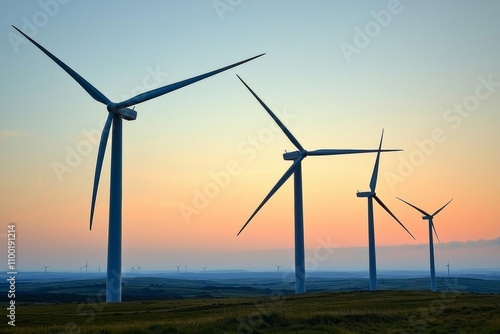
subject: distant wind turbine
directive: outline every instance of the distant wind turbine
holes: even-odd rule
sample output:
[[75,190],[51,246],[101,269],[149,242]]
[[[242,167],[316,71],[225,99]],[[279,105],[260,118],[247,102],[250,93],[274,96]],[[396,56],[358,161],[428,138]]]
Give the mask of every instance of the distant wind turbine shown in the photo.
[[203,270],[205,274],[206,270],[208,267],[204,266],[206,267],[203,267]]
[[183,265],[185,266],[185,271],[187,274],[187,264]]
[[72,69],[39,44],[16,27],[12,26],[71,76],[90,96],[107,107],[108,115],[102,134],[99,146],[92,195],[90,215],[90,230],[92,225],[99,181],[106,147],[110,130],[112,134],[110,192],[109,217],[108,246],[108,254],[106,290],[106,302],[121,302],[122,262],[122,174],[122,119],[131,121],[136,119],[138,113],[133,109],[128,108],[171,92],[232,68],[264,55],[262,54],[204,74],[146,92],[121,102],[116,103],[111,101],[102,93]]
[[135,266],[132,266],[131,269],[131,273],[134,273],[135,271]]
[[274,265],[278,268],[277,269],[278,274],[280,272],[280,268],[284,265]]
[[138,270],[138,274],[142,273],[141,272],[141,270],[142,266],[137,266]]
[[85,274],[89,273],[88,272],[88,261],[85,265],[80,268],[80,274],[85,267]]
[[373,199],[375,199],[379,205],[387,211],[410,235],[414,239],[415,239],[411,233],[378,197],[375,193],[378,174],[380,155],[384,132],[382,131],[380,142],[370,183],[370,191],[364,192],[357,192],[357,197],[366,197],[368,201],[368,230],[369,252],[369,268],[370,280],[369,284],[370,290],[377,290],[377,276],[376,263],[375,240],[374,215],[373,208]]
[[432,231],[434,230],[436,237],[439,241],[438,235],[433,223],[433,218],[451,202],[453,198],[444,205],[439,209],[432,214],[432,215],[419,208],[412,204],[398,197],[397,198],[401,201],[412,207],[424,215],[422,218],[424,220],[428,220],[429,238],[429,243],[430,263],[431,285],[431,291],[436,291],[435,265],[434,258],[434,254],[433,235]]
[[49,266],[44,265],[45,270],[44,268],[45,277],[47,273],[47,269],[51,267]]
[[[238,76],[241,81],[255,98],[268,113],[298,150],[293,152],[286,152],[283,156],[284,160],[293,160],[294,162],[282,176],[239,231],[237,235],[241,233],[259,211],[265,204],[280,188],[290,177],[293,173],[294,177],[294,204],[295,226],[295,293],[303,293],[306,291],[305,282],[305,261],[304,238],[303,213],[302,188],[302,181],[301,164],[302,160],[309,156],[342,155],[349,154],[368,153],[379,152],[375,149],[321,149],[310,151],[305,149],[285,126],[260,98],[256,95],[248,85]],[[384,152],[393,150],[381,150]]]
[[179,275],[180,271],[180,267],[183,265],[179,265],[175,266],[177,268],[177,272]]
[[446,276],[450,277],[450,266],[449,261],[447,265],[446,264],[447,270],[448,275]]

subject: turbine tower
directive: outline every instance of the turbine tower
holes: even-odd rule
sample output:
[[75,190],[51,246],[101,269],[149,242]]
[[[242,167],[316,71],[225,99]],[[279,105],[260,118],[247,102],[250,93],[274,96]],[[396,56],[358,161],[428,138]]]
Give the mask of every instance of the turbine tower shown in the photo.
[[209,268],[205,266],[204,268],[203,266],[203,272],[205,273],[207,268]]
[[137,266],[138,272],[139,275],[141,272],[141,267],[143,266]]
[[45,267],[44,272],[45,277],[47,273],[47,269],[51,267],[49,266],[44,265],[44,269]]
[[109,133],[112,132],[111,163],[109,213],[108,248],[107,278],[106,285],[106,302],[120,302],[122,286],[122,209],[122,118],[129,121],[137,119],[137,112],[133,109],[128,108],[143,102],[150,100],[227,70],[264,55],[262,54],[198,76],[152,90],[118,103],[113,102],[76,72],[39,44],[16,27],[12,26],[65,71],[93,98],[107,107],[108,116],[104,126],[99,146],[92,195],[90,215],[90,229],[92,229],[92,224],[99,180]]
[[[241,233],[259,211],[265,204],[293,174],[294,176],[294,209],[295,249],[295,293],[305,293],[306,289],[305,284],[305,261],[304,238],[303,212],[302,189],[302,181],[301,164],[302,160],[309,156],[342,155],[347,154],[368,153],[379,152],[375,149],[321,149],[310,151],[305,149],[278,118],[256,94],[251,89],[238,75],[240,80],[268,113],[298,150],[293,152],[286,152],[283,156],[284,160],[292,160],[293,164],[288,169],[282,176],[239,231],[237,235]],[[395,150],[383,150],[383,152],[390,151]]]
[[180,271],[180,267],[183,265],[179,265],[175,266],[177,268],[177,272],[179,275]]
[[447,275],[449,279],[450,276],[450,266],[449,261],[447,265],[446,264],[447,270]]
[[373,199],[375,199],[379,205],[393,217],[406,231],[414,240],[415,238],[410,232],[400,221],[379,198],[376,194],[376,183],[377,183],[380,155],[384,132],[382,131],[380,142],[370,183],[370,191],[364,192],[357,192],[357,197],[366,197],[368,201],[368,230],[369,252],[369,273],[370,277],[369,286],[370,290],[377,290],[377,277],[376,262],[375,239],[374,217],[373,206]]
[[274,265],[278,268],[277,269],[278,274],[280,272],[280,268],[284,265]]
[[401,201],[412,207],[424,215],[422,219],[428,221],[429,237],[429,243],[430,263],[431,285],[431,291],[435,292],[436,290],[435,266],[434,257],[433,232],[432,234],[433,229],[436,236],[439,242],[438,235],[433,223],[433,218],[451,202],[453,198],[444,205],[439,209],[432,214],[432,215],[419,208],[412,204],[398,197],[397,198]]

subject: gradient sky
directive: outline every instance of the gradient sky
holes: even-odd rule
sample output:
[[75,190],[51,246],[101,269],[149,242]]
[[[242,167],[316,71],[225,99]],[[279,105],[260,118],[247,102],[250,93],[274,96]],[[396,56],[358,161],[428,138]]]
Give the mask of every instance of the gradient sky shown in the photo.
[[[138,93],[200,74],[264,52],[265,56],[237,68],[137,106],[138,120],[124,123],[123,216],[123,267],[145,262],[149,267],[174,269],[173,264],[203,260],[212,267],[223,267],[225,262],[209,255],[293,248],[293,186],[291,180],[273,197],[238,238],[237,231],[289,166],[281,154],[295,148],[234,75],[238,74],[281,118],[305,148],[376,148],[385,128],[384,147],[405,150],[382,155],[377,193],[416,237],[415,242],[377,205],[375,211],[376,239],[378,246],[427,244],[427,227],[420,214],[396,199],[396,195],[432,213],[453,197],[453,202],[434,219],[442,243],[495,239],[500,236],[500,152],[500,86],[499,1],[306,1],[96,1],[62,0],[18,1],[10,0],[1,2],[0,84],[2,100],[0,124],[0,219],[5,233],[7,223],[17,223],[20,265],[29,270],[48,262],[55,270],[71,269],[88,261],[96,267],[106,263],[109,186],[109,142],[99,190],[93,231],[89,232],[88,219],[98,140],[107,111],[49,59],[9,26],[15,24],[83,76],[113,101],[120,101]],[[337,248],[367,246],[366,200],[355,197],[356,190],[367,191],[375,156],[308,157],[303,163],[305,239],[307,249],[316,249],[325,239]],[[286,258],[266,260],[272,265],[276,262],[294,263],[292,251]],[[243,254],[240,268],[247,268]]]

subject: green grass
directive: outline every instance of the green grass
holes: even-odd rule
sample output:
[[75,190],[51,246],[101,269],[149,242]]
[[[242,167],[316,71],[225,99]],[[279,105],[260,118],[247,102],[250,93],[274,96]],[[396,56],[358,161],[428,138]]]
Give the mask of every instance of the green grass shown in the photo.
[[483,333],[500,333],[500,295],[449,292],[437,293],[418,291],[384,291],[366,292],[315,293],[300,295],[281,295],[264,297],[201,299],[191,299],[160,301],[125,302],[118,304],[109,304],[89,302],[80,304],[28,305],[18,305],[16,312],[16,328],[1,327],[0,333],[124,333],[285,333]]

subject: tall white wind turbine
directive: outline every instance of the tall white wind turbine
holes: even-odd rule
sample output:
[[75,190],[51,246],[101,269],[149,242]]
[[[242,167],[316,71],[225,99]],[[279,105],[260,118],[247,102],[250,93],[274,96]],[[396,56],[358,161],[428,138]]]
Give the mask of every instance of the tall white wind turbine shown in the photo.
[[429,243],[430,263],[431,285],[431,291],[435,292],[436,290],[435,266],[434,257],[433,232],[433,229],[436,236],[439,242],[438,235],[433,223],[433,218],[451,202],[453,198],[449,200],[446,204],[432,214],[432,215],[419,208],[412,204],[398,197],[396,197],[400,200],[418,211],[423,214],[422,219],[428,221],[429,237]]
[[377,183],[380,155],[384,132],[382,131],[380,142],[370,183],[370,191],[364,192],[357,192],[357,197],[366,197],[368,201],[368,230],[369,252],[369,271],[370,279],[369,284],[370,290],[377,290],[377,276],[376,263],[375,240],[374,218],[373,205],[373,199],[375,199],[379,205],[393,217],[410,235],[414,239],[415,239],[411,233],[380,199],[376,194],[376,183]]
[[92,195],[90,215],[90,229],[92,228],[92,224],[99,180],[109,133],[112,132],[111,162],[109,215],[108,248],[107,279],[106,284],[106,302],[121,302],[122,276],[121,250],[122,236],[122,119],[131,121],[136,119],[138,113],[133,109],[128,108],[141,103],[150,100],[227,70],[264,55],[262,54],[216,70],[146,92],[121,102],[115,103],[110,100],[96,88],[63,62],[19,29],[12,26],[65,71],[93,98],[107,107],[108,115],[102,134],[99,146]]
[[[294,210],[295,248],[295,293],[305,293],[306,289],[305,282],[305,261],[304,238],[303,210],[302,191],[302,181],[301,164],[302,160],[309,156],[342,155],[346,154],[369,153],[380,151],[376,149],[320,149],[312,151],[306,150],[278,118],[256,94],[251,89],[238,75],[240,80],[268,113],[298,150],[293,152],[288,152],[283,155],[284,160],[293,160],[293,163],[267,195],[243,226],[238,233],[238,235],[243,231],[257,213],[265,204],[293,174],[294,176]],[[381,150],[384,152],[393,150]]]

